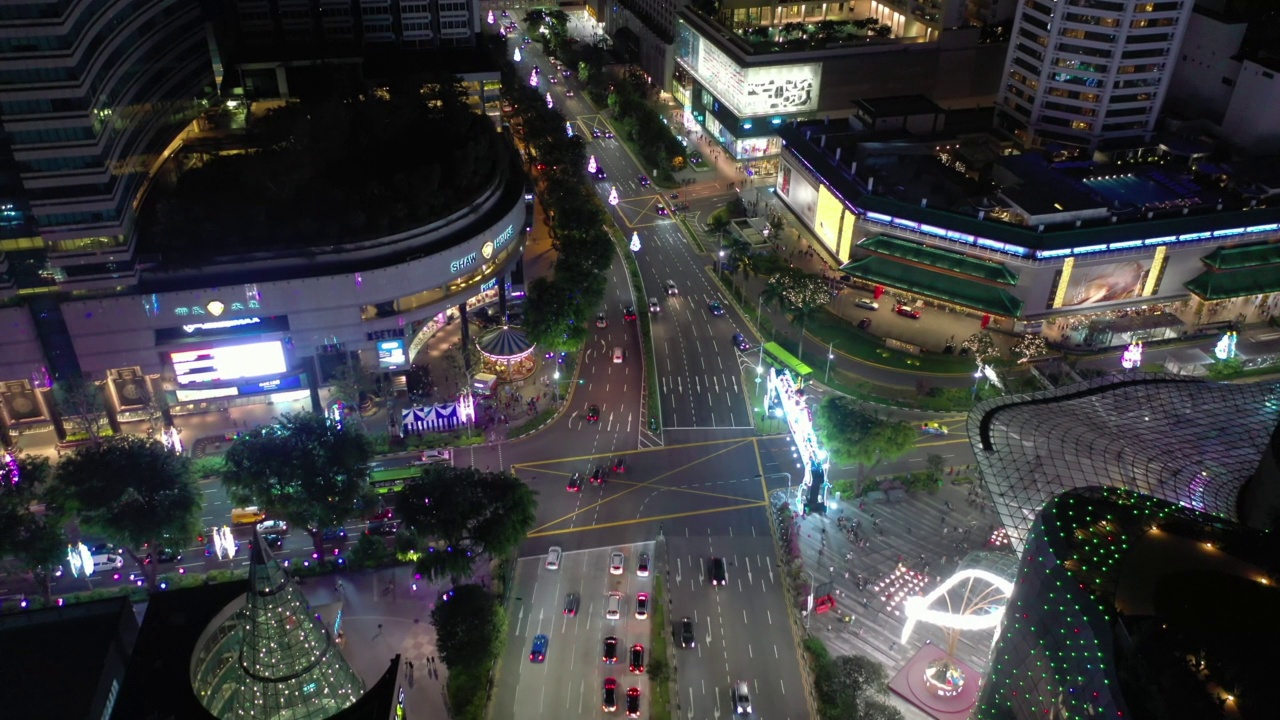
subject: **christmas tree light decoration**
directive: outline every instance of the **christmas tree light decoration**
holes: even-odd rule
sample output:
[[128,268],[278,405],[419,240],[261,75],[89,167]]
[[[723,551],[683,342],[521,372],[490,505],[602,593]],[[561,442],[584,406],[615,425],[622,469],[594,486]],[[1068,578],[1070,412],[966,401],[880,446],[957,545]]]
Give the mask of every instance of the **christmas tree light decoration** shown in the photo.
[[522,61],[522,56],[520,47],[516,47],[514,53],[514,61],[518,63]]
[[214,717],[255,719],[284,718],[330,718],[355,703],[364,692],[363,682],[338,651],[336,639],[315,612],[283,566],[271,554],[255,530],[250,552],[250,566],[246,595],[219,615],[215,625],[205,631],[203,643],[196,648],[191,667],[191,684],[197,698]]
[[630,244],[630,251],[637,252],[641,250],[641,244],[640,239],[637,232],[633,232]]
[[554,102],[551,93],[548,91],[545,97],[548,109],[553,108]]
[[1121,363],[1125,370],[1139,368],[1142,361],[1142,342],[1135,342],[1129,344],[1123,353],[1121,359]]
[[608,199],[609,204],[613,206],[617,206],[619,202],[619,198],[616,186],[612,186]]
[[566,122],[566,135],[571,138],[574,136],[574,131],[573,127],[572,122]]
[[535,68],[535,70],[531,72],[529,80],[529,85],[533,87],[538,87],[539,82],[539,78],[538,73]]
[[1215,357],[1219,360],[1227,360],[1235,357],[1236,353],[1237,335],[1237,331],[1230,331],[1225,333],[1216,345],[1214,351]]
[[489,25],[495,24],[495,15],[493,10],[489,10],[487,16],[487,21]]
[[594,155],[590,156],[587,168],[587,172],[592,174],[596,173],[598,167],[596,159]]

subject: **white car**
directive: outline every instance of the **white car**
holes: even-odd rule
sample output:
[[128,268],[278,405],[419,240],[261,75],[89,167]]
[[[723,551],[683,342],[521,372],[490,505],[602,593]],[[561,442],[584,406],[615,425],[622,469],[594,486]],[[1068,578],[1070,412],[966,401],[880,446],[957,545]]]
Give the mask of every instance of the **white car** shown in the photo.
[[412,465],[421,465],[447,461],[451,458],[449,449],[429,449],[422,452],[421,456],[413,461]]
[[113,554],[97,554],[92,556],[94,573],[122,569],[124,562],[121,556]]
[[257,528],[258,532],[265,534],[269,533],[284,534],[288,532],[288,525],[286,521],[280,520],[269,520],[258,523]]
[[619,619],[621,610],[622,594],[618,592],[610,592],[606,610],[606,619]]
[[616,364],[622,363],[624,360],[624,355],[623,351],[621,347],[614,347],[612,355],[612,362]]
[[545,565],[547,569],[554,570],[559,569],[563,553],[561,546],[552,546],[548,551]]
[[735,714],[740,715],[750,715],[753,711],[749,695],[747,683],[743,681],[739,681],[732,690]]
[[621,575],[624,571],[625,557],[622,552],[614,551],[610,557],[610,574],[617,575]]

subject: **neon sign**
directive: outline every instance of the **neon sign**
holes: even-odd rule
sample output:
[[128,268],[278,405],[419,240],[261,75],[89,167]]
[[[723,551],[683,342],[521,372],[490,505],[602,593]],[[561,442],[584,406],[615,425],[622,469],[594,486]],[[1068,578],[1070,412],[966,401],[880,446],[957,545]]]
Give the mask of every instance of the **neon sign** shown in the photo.
[[234,312],[260,308],[259,300],[250,300],[246,302],[234,302],[229,305],[217,300],[213,300],[203,306],[176,307],[173,311],[175,315],[184,316],[210,315],[217,317],[227,311]]
[[251,317],[203,323],[186,324],[181,327],[185,332],[189,333],[206,330],[224,329],[229,328],[255,324],[262,322],[261,318],[257,317]]

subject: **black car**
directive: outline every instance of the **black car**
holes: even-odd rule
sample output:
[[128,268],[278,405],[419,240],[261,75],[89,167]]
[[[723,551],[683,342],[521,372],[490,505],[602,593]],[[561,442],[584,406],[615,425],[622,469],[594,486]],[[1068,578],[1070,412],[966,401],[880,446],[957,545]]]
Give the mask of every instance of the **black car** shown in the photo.
[[601,131],[593,127],[591,130],[591,134],[592,138],[600,138],[602,134]]
[[604,467],[597,465],[590,477],[591,484],[603,484],[604,480]]
[[586,417],[587,422],[594,423],[599,421],[599,406],[594,404],[589,406]]
[[735,347],[741,351],[745,351],[749,350],[751,346],[749,342],[742,333],[735,333],[732,337],[732,341]]
[[624,310],[624,321],[635,321],[637,318],[637,314],[636,310],[634,306],[628,305]]
[[368,523],[365,533],[369,535],[384,536],[393,536],[398,533],[400,522],[395,520],[381,520]]
[[713,316],[724,316],[725,311],[722,305],[719,301],[711,301],[708,305],[708,309]]
[[263,541],[270,550],[279,550],[283,547],[284,539],[283,535],[276,533],[270,533],[262,535]]
[[696,641],[694,633],[692,618],[687,617],[683,617],[681,621],[681,631],[680,635],[681,641],[681,646],[685,648],[692,648],[696,646]]
[[721,586],[727,584],[727,578],[725,562],[723,558],[717,557],[712,557],[710,564],[709,573],[712,586]]
[[607,712],[614,712],[617,708],[617,682],[615,678],[610,677],[605,679],[603,687],[602,709]]
[[640,714],[640,700],[641,692],[638,687],[630,687],[627,692],[627,716],[630,718],[638,718]]
[[865,317],[859,321],[858,326],[859,329],[866,330],[871,326],[872,322],[871,318]]
[[183,556],[182,552],[177,548],[165,546],[161,546],[156,550],[147,554],[144,559],[144,564],[150,564],[154,563],[161,564],[174,563],[182,560]]
[[570,593],[566,595],[563,614],[567,616],[576,616],[580,603],[580,596],[576,593]]
[[644,175],[639,175],[637,179],[639,184],[643,187],[649,186],[651,181],[648,176]]
[[629,663],[629,669],[631,673],[640,674],[644,673],[645,661],[645,649],[643,645],[635,644],[630,648]]
[[603,167],[598,166],[595,173],[595,177],[602,180],[607,178],[607,174]]
[[610,636],[605,638],[603,645],[603,651],[602,658],[604,663],[609,664],[616,664],[618,657],[617,653],[618,643],[618,638],[614,636]]
[[622,473],[626,470],[624,457],[620,456],[615,459],[612,468],[613,472]]
[[326,527],[322,532],[322,539],[326,542],[330,542],[347,539],[347,533],[345,528],[339,526],[337,527]]

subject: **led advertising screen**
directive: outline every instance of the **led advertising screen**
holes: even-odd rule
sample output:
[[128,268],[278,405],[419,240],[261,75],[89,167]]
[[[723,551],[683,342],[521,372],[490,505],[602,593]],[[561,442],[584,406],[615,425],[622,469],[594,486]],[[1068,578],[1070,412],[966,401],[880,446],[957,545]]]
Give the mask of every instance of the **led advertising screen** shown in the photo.
[[288,371],[284,349],[280,340],[245,344],[215,347],[169,353],[174,368],[176,379],[180,385],[224,381],[281,374]]
[[711,43],[706,41],[682,21],[677,28],[676,57],[689,70],[722,102],[741,118],[758,115],[800,113],[817,110],[821,63],[744,68],[739,66]]
[[1147,258],[1093,266],[1083,266],[1076,264],[1069,278],[1062,306],[1084,306],[1129,299],[1140,296],[1146,276],[1151,267],[1152,258]]
[[407,355],[405,349],[405,341],[401,338],[396,339],[379,341],[377,347],[379,366],[383,368],[396,368],[407,364]]

